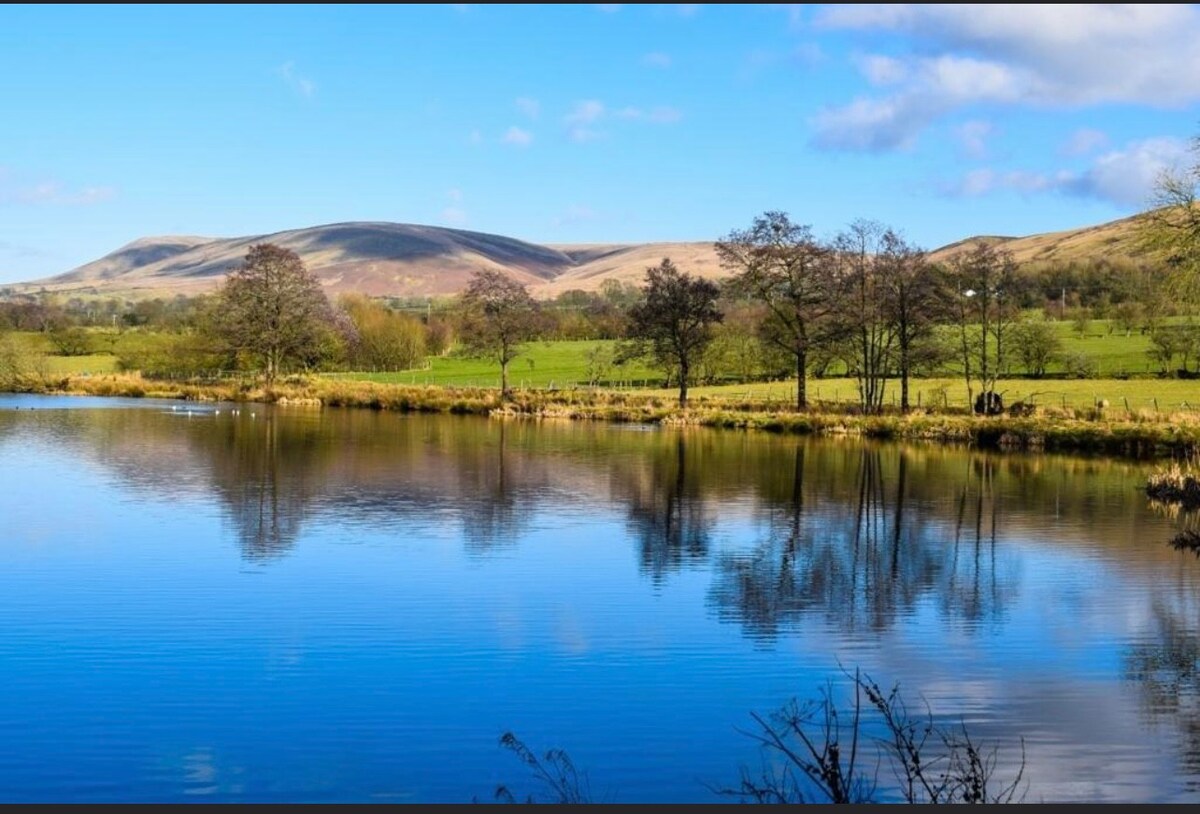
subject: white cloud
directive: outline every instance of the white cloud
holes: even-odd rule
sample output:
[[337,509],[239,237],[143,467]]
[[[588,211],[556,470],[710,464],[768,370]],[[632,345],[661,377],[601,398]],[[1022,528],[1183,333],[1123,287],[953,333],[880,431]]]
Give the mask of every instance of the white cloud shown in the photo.
[[678,109],[667,106],[660,106],[648,109],[644,109],[636,107],[625,107],[615,111],[614,115],[618,118],[627,120],[642,121],[658,124],[666,124],[678,122],[682,118],[682,114]]
[[288,61],[277,68],[277,73],[294,92],[303,97],[310,98],[315,94],[317,87],[312,80],[297,73],[294,61]]
[[439,213],[440,222],[454,226],[461,226],[467,223],[469,219],[467,211],[463,205],[464,195],[461,189],[456,186],[446,189],[445,198],[448,203]]
[[1077,156],[1089,154],[1095,150],[1105,147],[1109,144],[1109,137],[1102,131],[1089,128],[1081,128],[1073,133],[1059,151],[1063,154],[1069,156]]
[[668,54],[660,52],[651,52],[644,55],[641,60],[642,64],[650,67],[663,69],[670,68],[673,63],[672,59]]
[[972,120],[963,123],[955,128],[954,135],[959,144],[960,150],[966,157],[977,160],[985,158],[988,152],[987,145],[987,139],[994,133],[994,127],[990,122],[981,120]]
[[522,113],[531,119],[536,119],[540,116],[541,107],[538,100],[528,97],[518,97],[515,101],[516,108]]
[[589,124],[597,121],[604,116],[606,108],[604,104],[597,100],[585,100],[576,102],[570,113],[566,116],[565,120],[568,125],[577,124]]
[[604,134],[593,126],[605,116],[606,109],[603,103],[597,100],[583,100],[577,102],[564,119],[566,125],[569,138],[576,142],[582,143],[602,138]]
[[594,4],[594,7],[601,12],[610,14],[615,13],[621,10],[623,4]]
[[932,106],[932,101],[916,96],[879,99],[860,98],[843,107],[819,111],[812,121],[816,146],[823,148],[874,152],[899,148],[906,149],[912,146],[918,133],[932,117],[941,111]]
[[[822,146],[849,149],[888,149],[908,145],[925,126],[955,109],[981,103],[997,103],[1040,107],[1072,107],[1113,103],[1177,108],[1200,100],[1200,50],[1193,45],[1200,37],[1200,14],[1194,6],[1097,4],[1012,6],[1004,5],[866,5],[830,6],[817,13],[816,24],[825,28],[893,31],[909,36],[912,54],[896,57],[860,58],[859,68],[871,84],[896,86],[892,96],[860,100],[824,111],[817,121],[816,142]],[[896,111],[891,117],[876,117],[881,134],[839,138],[837,132],[821,130],[821,122],[838,122],[868,107]],[[907,124],[900,133],[894,125],[898,120]]]
[[482,132],[477,129],[473,129],[468,136],[468,143],[474,146],[482,144],[484,140]]
[[675,8],[678,15],[685,18],[689,18],[695,15],[700,10],[701,6],[700,4],[675,4]]
[[[822,148],[866,151],[878,151],[910,148],[919,134],[928,124],[959,106],[971,102],[1011,102],[1018,98],[1027,79],[1001,64],[966,57],[942,56],[903,66],[906,77],[898,93],[883,97],[861,97],[844,106],[822,109],[812,120],[815,144]],[[867,69],[897,77],[897,67],[880,68],[885,63],[876,63]]]
[[608,133],[600,127],[603,123],[612,121],[637,122],[652,124],[672,124],[682,120],[682,111],[670,106],[657,106],[649,108],[630,106],[610,108],[600,101],[592,99],[577,101],[563,120],[568,138],[579,143],[583,143],[607,137]]
[[857,59],[858,67],[861,73],[874,85],[892,85],[900,82],[908,77],[908,66],[901,60],[883,55],[864,55]]
[[1173,138],[1153,138],[1130,143],[1120,150],[1114,150],[1099,156],[1088,170],[1077,175],[1065,175],[1059,182],[1062,189],[1070,194],[1108,201],[1120,205],[1141,207],[1149,202],[1156,181],[1163,172],[1178,167],[1187,155],[1188,146],[1184,141]]
[[531,132],[514,125],[508,128],[501,139],[502,143],[520,147],[527,147],[533,142],[533,135]]
[[1096,158],[1090,166],[1081,171],[1062,170],[1051,173],[1017,170],[1001,172],[988,168],[972,170],[953,182],[941,185],[941,193],[955,197],[977,197],[1001,191],[1013,191],[1025,194],[1053,192],[1104,201],[1124,208],[1140,208],[1149,202],[1156,181],[1164,171],[1176,168],[1186,157],[1188,144],[1176,138],[1153,138],[1129,143],[1122,149],[1110,151]]
[[1043,174],[1019,170],[999,172],[989,168],[982,168],[967,172],[957,181],[942,186],[942,193],[951,197],[979,197],[998,191],[1014,191],[1026,194],[1045,191],[1053,187],[1054,183],[1051,178]]
[[32,205],[87,206],[107,202],[116,197],[116,188],[111,186],[86,186],[73,189],[56,180],[23,178],[0,166],[0,205]]

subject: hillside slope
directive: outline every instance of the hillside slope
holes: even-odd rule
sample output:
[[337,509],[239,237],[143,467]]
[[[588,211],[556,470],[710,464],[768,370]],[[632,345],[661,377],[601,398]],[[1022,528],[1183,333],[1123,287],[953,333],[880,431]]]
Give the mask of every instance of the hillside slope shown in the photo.
[[532,286],[551,280],[575,264],[569,256],[556,250],[510,238],[462,230],[391,223],[342,223],[262,235],[223,239],[164,237],[138,240],[98,260],[58,276],[35,283],[51,290],[65,291],[95,289],[96,293],[149,294],[197,293],[217,286],[227,273],[241,263],[251,245],[268,241],[297,252],[330,293],[356,291],[374,295],[416,296],[450,294],[461,290],[474,272],[492,268]]
[[[69,272],[23,286],[67,293],[141,297],[199,293],[216,287],[256,242],[271,242],[296,251],[332,295],[350,290],[376,296],[418,297],[451,295],[462,290],[473,272],[495,269],[529,286],[537,297],[551,297],[571,289],[598,290],[607,279],[640,284],[647,269],[669,256],[682,270],[712,279],[724,276],[712,242],[675,242],[632,244],[541,245],[498,235],[440,227],[378,222],[351,222],[236,238],[170,237],[143,238]],[[1020,263],[1063,262],[1146,257],[1138,242],[1136,216],[1094,226],[1022,237],[982,236],[953,243],[931,252],[932,260],[945,261],[978,239],[1004,246]]]
[[965,239],[940,248],[930,254],[931,259],[938,261],[947,260],[977,240],[982,240],[1001,246],[1012,254],[1019,264],[1083,261],[1119,258],[1146,259],[1145,249],[1139,244],[1138,229],[1140,214],[1131,217],[1093,226],[1021,237],[983,236]]

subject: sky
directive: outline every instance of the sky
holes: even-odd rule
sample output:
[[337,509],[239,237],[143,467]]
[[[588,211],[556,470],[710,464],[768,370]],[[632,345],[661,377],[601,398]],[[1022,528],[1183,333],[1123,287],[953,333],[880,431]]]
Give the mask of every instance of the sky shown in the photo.
[[442,225],[549,243],[711,240],[744,227],[766,210],[781,210],[829,237],[859,217],[880,221],[929,249],[976,234],[1020,235],[1080,227],[1123,217],[1147,207],[1156,177],[1165,168],[1192,165],[1191,141],[1200,131],[1200,14],[1194,5],[895,5],[836,6],[609,5],[515,6],[0,7],[0,283],[58,274],[147,235],[247,236],[334,222],[370,220]]

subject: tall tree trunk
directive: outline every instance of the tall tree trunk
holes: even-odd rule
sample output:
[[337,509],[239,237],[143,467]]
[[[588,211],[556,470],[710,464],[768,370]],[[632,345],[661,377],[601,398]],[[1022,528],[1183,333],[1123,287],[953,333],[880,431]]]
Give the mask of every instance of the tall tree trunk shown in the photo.
[[901,384],[901,407],[902,413],[908,413],[910,410],[909,395],[909,344],[907,339],[902,334],[900,342],[900,362]]
[[680,377],[679,386],[679,405],[681,409],[687,407],[688,389],[689,368],[686,361],[681,361],[679,372]]
[[508,368],[509,360],[506,358],[501,360],[501,401],[505,400],[509,397]]
[[798,385],[797,392],[797,411],[803,411],[808,408],[807,398],[806,383],[807,351],[801,351],[796,353]]

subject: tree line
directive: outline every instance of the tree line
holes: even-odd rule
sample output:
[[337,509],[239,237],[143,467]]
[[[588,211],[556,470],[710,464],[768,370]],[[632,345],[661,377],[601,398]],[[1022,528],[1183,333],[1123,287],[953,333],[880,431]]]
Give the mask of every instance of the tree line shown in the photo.
[[[141,301],[121,311],[118,301],[56,303],[50,298],[16,298],[0,303],[0,325],[44,332],[61,355],[79,355],[106,350],[117,352],[122,365],[149,375],[257,370],[270,382],[285,372],[336,369],[371,371],[410,370],[451,349],[491,358],[499,365],[502,393],[509,394],[509,366],[534,339],[614,339],[615,346],[587,350],[588,383],[600,383],[616,367],[636,358],[658,366],[686,406],[689,384],[701,381],[795,378],[797,410],[808,408],[807,378],[836,372],[854,378],[862,411],[881,412],[889,382],[898,384],[900,409],[911,409],[910,379],[953,365],[964,376],[976,411],[993,414],[1003,407],[994,387],[1018,364],[1031,376],[1043,376],[1052,362],[1061,360],[1061,341],[1049,321],[1025,318],[1028,288],[1019,267],[1001,245],[977,240],[946,263],[935,263],[894,229],[861,219],[826,241],[782,212],[770,211],[722,237],[715,249],[728,276],[719,283],[681,271],[669,258],[647,271],[641,286],[610,279],[597,292],[569,291],[550,301],[536,301],[523,285],[496,271],[478,272],[459,297],[442,301],[390,302],[350,293],[332,303],[296,253],[270,244],[255,245],[214,296]],[[1166,369],[1200,359],[1200,327],[1150,323],[1151,356]],[[149,329],[162,334],[162,342],[115,345],[122,333]],[[1128,332],[1148,329],[1127,312],[1110,323]]]
[[[998,239],[978,239],[938,263],[890,226],[861,219],[825,240],[781,211],[767,211],[714,244],[726,277],[719,283],[680,270],[669,258],[647,270],[641,285],[609,279],[596,292],[568,291],[549,301],[536,301],[522,284],[496,271],[477,272],[459,297],[437,301],[388,301],[347,294],[332,303],[296,253],[270,244],[255,245],[214,296],[133,302],[13,296],[0,300],[0,328],[43,332],[63,356],[114,351],[123,366],[150,375],[175,372],[258,371],[270,382],[285,372],[336,369],[387,371],[417,369],[428,356],[459,350],[497,362],[504,396],[510,392],[509,367],[533,339],[610,339],[616,346],[587,350],[588,383],[600,383],[613,368],[635,358],[657,365],[686,406],[690,384],[703,381],[794,378],[797,410],[808,409],[807,378],[835,373],[853,378],[863,412],[881,412],[889,383],[897,384],[900,410],[911,410],[910,379],[950,368],[963,375],[974,410],[991,415],[1003,409],[996,382],[1019,368],[1039,378],[1054,364],[1079,377],[1096,374],[1088,358],[1063,353],[1060,335],[1048,319],[1068,320],[1082,338],[1094,317],[1108,319],[1108,330],[1149,335],[1149,357],[1165,373],[1191,374],[1190,365],[1200,366],[1200,324],[1164,320],[1189,299],[1187,282],[1199,279],[1200,238],[1195,193],[1200,162],[1183,174],[1159,179],[1159,206],[1144,216],[1140,236],[1147,255],[1162,259],[1158,267],[1119,260],[1020,267]],[[122,332],[149,329],[168,336],[162,343],[116,343]]]

